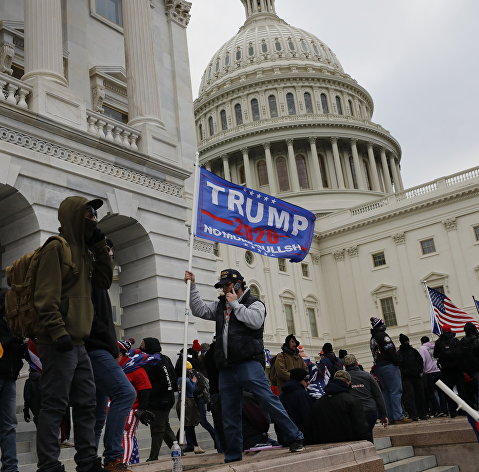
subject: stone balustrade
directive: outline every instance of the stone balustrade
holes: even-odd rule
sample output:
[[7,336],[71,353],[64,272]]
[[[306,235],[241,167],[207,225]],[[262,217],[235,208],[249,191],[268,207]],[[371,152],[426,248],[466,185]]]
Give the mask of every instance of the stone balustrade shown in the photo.
[[141,136],[140,132],[136,129],[117,121],[102,114],[87,110],[87,114],[88,132],[105,140],[125,147],[135,151],[139,149],[137,143]]
[[26,100],[28,96],[32,91],[32,87],[21,81],[11,76],[0,72],[0,103],[4,102],[18,107],[24,109],[29,109],[28,104]]
[[372,122],[369,120],[350,116],[331,114],[299,114],[297,115],[289,115],[255,121],[232,127],[227,130],[221,131],[211,136],[205,136],[200,143],[200,151],[201,148],[234,136],[242,134],[260,128],[273,128],[277,125],[281,125],[291,123],[297,124],[303,121],[307,123],[315,122],[320,123],[330,123],[336,125],[358,125],[371,130],[383,133],[395,141],[387,130],[380,125]]

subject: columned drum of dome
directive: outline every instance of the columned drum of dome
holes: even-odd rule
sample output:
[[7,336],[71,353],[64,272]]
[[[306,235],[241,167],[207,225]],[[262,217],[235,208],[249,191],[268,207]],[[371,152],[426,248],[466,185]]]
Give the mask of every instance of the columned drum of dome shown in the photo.
[[245,8],[246,20],[241,29],[214,54],[203,75],[195,108],[195,115],[201,163],[224,176],[227,172],[232,180],[275,195],[322,214],[368,202],[384,194],[403,190],[400,169],[401,150],[398,143],[387,130],[372,121],[374,105],[370,94],[344,71],[333,51],[313,34],[288,24],[276,14],[275,0],[241,0]]

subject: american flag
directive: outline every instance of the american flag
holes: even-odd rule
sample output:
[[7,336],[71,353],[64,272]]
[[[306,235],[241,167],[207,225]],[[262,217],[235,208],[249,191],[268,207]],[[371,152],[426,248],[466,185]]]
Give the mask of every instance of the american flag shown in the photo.
[[[431,314],[441,329],[443,325],[448,325],[451,327],[451,331],[456,333],[463,332],[465,323],[472,322],[479,330],[479,322],[470,315],[464,311],[455,306],[447,296],[429,287],[427,287],[430,300],[433,312]],[[433,326],[434,328],[434,322],[432,322]]]

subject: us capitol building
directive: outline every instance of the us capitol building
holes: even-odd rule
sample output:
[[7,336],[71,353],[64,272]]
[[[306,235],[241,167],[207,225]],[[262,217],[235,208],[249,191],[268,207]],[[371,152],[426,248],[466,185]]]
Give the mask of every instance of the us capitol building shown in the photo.
[[[402,331],[416,344],[420,336],[429,332],[429,305],[422,282],[445,292],[458,305],[474,314],[471,294],[479,295],[479,167],[405,190],[401,177],[401,147],[390,133],[372,120],[374,105],[369,93],[345,72],[331,49],[312,34],[289,25],[277,15],[274,0],[243,0],[247,20],[234,37],[219,48],[205,68],[198,97],[193,103],[186,36],[191,4],[185,0],[5,0],[0,5],[0,275],[4,286],[4,268],[14,260],[35,248],[58,230],[57,209],[63,198],[76,194],[105,200],[99,214],[101,227],[115,243],[117,271],[111,295],[119,337],[157,336],[172,359],[182,342],[185,290],[182,276],[187,265],[192,193],[193,159],[198,147],[201,163],[220,176],[307,208],[318,215],[311,253],[299,265],[199,239],[194,242],[194,268],[203,296],[215,299],[213,285],[221,268],[234,267],[244,275],[252,291],[263,299],[268,309],[265,330],[266,346],[277,353],[287,333],[294,332],[310,354],[316,355],[325,341],[355,353],[367,367],[372,362],[368,350],[370,315],[384,317],[395,340]],[[193,318],[189,320],[189,340],[211,341],[214,324]]]

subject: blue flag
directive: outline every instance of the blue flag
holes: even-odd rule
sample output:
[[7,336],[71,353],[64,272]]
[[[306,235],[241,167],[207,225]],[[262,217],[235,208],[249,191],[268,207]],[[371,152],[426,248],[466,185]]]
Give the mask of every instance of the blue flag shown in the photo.
[[200,172],[197,218],[196,236],[201,238],[239,247],[270,257],[290,259],[291,262],[299,262],[303,260],[309,251],[314,231],[315,214],[307,210],[256,190],[232,183],[221,178],[201,167]]

